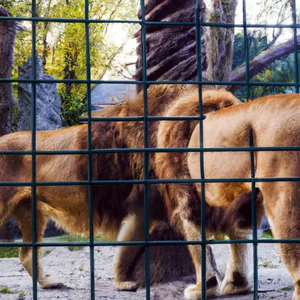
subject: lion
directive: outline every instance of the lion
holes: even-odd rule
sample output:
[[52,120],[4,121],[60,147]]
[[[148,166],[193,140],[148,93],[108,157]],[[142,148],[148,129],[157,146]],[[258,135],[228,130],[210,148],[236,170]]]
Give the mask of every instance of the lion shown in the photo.
[[[144,148],[144,124],[139,121],[128,121],[124,122],[106,121],[104,122],[93,122],[91,128],[91,146],[93,151],[91,155],[92,170],[88,170],[88,128],[87,124],[56,130],[36,133],[36,151],[48,151],[43,154],[37,153],[35,157],[36,163],[36,176],[32,178],[32,155],[0,155],[0,180],[4,182],[29,183],[34,180],[39,183],[50,182],[44,185],[40,184],[36,185],[36,241],[41,242],[48,217],[52,218],[57,225],[73,235],[89,236],[89,215],[88,194],[92,193],[93,218],[94,232],[101,232],[103,239],[126,241],[144,241],[144,209],[143,188],[139,185],[117,183],[118,180],[135,180],[144,178],[144,166],[143,153],[134,151],[130,153],[105,151],[105,149]],[[0,191],[0,226],[10,215],[16,219],[21,229],[24,242],[32,242],[32,188],[30,184],[15,186],[1,186]],[[153,86],[148,89],[148,116],[163,116],[177,101],[186,103],[186,110],[183,115],[199,115],[198,100],[198,90],[194,88],[179,86]],[[251,218],[244,207],[251,203],[251,197],[247,194],[239,198],[228,208],[217,208],[207,212],[213,217],[216,224],[222,223],[229,231],[236,230],[231,218],[238,220],[236,226],[251,228]],[[130,269],[142,247],[136,246],[121,246],[115,267],[115,287],[121,290],[131,290],[137,288],[137,283],[129,280]],[[143,116],[143,96],[141,92],[135,100],[128,100],[97,113],[98,117],[114,117]],[[231,93],[224,91],[208,91],[203,93],[203,112],[207,113],[240,103]],[[157,185],[151,185],[149,196],[149,227],[153,228],[157,221],[165,219],[167,215],[165,203]],[[32,144],[31,132],[19,132],[0,137],[0,150],[30,151]],[[58,280],[44,275],[40,260],[40,248],[37,260],[37,280],[42,288],[51,288],[64,286]],[[32,277],[32,251],[30,247],[22,247],[19,254],[20,262]],[[150,122],[148,127],[149,135],[149,147],[157,147],[158,122]],[[156,178],[156,163],[153,154],[149,153],[149,169],[150,177]],[[65,151],[68,150],[81,150],[85,153],[63,154],[49,154],[49,151]],[[188,121],[189,133],[192,133],[198,121]],[[90,192],[87,184],[89,179],[100,182],[93,184]],[[100,184],[104,180],[112,180],[114,184]],[[262,199],[257,196],[258,206]],[[101,149],[105,152],[97,152],[96,149]],[[58,183],[71,183],[66,186]]]
[[[203,146],[209,148],[250,147],[250,137],[251,131],[253,136],[253,146],[258,147],[266,147],[279,146],[288,147],[299,146],[300,136],[300,96],[297,94],[268,96],[239,105],[226,108],[210,113],[203,122]],[[263,204],[275,238],[282,239],[295,239],[300,238],[299,179],[288,181],[288,178],[300,178],[300,151],[254,151],[254,170],[256,178],[271,178],[271,180],[258,180],[256,186],[259,190],[263,199]],[[170,222],[179,228],[187,241],[201,240],[201,221],[200,216],[201,182],[193,184],[161,184],[161,190],[165,199]],[[207,179],[242,178],[250,179],[251,175],[251,157],[249,151],[225,152],[204,152],[204,174]],[[156,153],[157,175],[161,179],[178,179],[186,178],[197,179],[201,178],[200,169],[200,152],[174,153],[162,153]],[[231,254],[226,273],[221,285],[221,294],[227,295],[249,291],[247,250],[250,245],[242,244],[230,244]],[[205,182],[205,189],[206,208],[221,207],[230,207],[234,200],[251,191],[252,184],[241,180],[241,182]],[[300,300],[300,243],[280,243],[279,247],[282,258],[295,284],[293,300]],[[173,137],[180,132],[182,141],[189,129],[185,127],[184,122],[175,126],[170,121],[159,124],[157,147],[162,148],[178,147],[181,143],[177,144]],[[187,299],[201,299],[201,246],[189,246],[190,251],[196,271],[196,285],[187,286],[184,293]],[[217,283],[211,266],[207,262],[207,296],[217,296]],[[200,148],[200,131],[198,123],[188,141],[188,149]],[[246,239],[248,235],[247,231],[227,231],[226,235],[231,239]],[[165,114],[170,115],[177,115],[184,105],[178,102]],[[216,233],[208,228],[207,237],[224,238],[222,232]],[[192,197],[191,190],[197,195]],[[215,284],[208,285],[209,280]],[[287,176],[287,180],[279,179]],[[262,216],[257,212],[259,220]]]

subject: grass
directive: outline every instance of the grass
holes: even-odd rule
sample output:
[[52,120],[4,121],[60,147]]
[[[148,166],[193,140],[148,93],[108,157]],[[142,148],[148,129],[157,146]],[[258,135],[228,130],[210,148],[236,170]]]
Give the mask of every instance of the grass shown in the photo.
[[25,296],[25,292],[24,291],[20,291],[19,294],[18,300],[23,300]]
[[273,239],[273,235],[271,229],[267,229],[269,230],[264,231],[261,237],[259,238],[266,239]]
[[[61,236],[48,238],[44,238],[43,241],[46,242],[88,242],[89,238],[77,236],[63,235]],[[0,259],[7,258],[17,258],[19,254],[20,248],[21,247],[0,247]],[[69,251],[79,251],[83,250],[84,246],[68,246]],[[51,252],[52,251],[48,249],[44,251],[44,256],[48,256]],[[102,240],[100,235],[95,236],[95,241],[100,241]]]
[[3,286],[1,287],[0,288],[0,295],[1,293],[4,294],[19,294],[18,298],[16,299],[20,300],[24,299],[25,295],[25,292],[23,290],[19,291],[14,291],[10,290],[7,286]]
[[43,252],[43,256],[45,256],[49,255],[52,251],[48,249]]
[[0,293],[9,294],[14,294],[17,293],[11,290],[6,286],[4,286],[0,288]]
[[[52,242],[84,242],[88,241],[88,238],[81,237],[77,236],[64,235],[62,236],[55,237],[43,239],[43,241]],[[69,251],[79,251],[83,250],[84,246],[68,246]]]
[[1,247],[0,250],[0,258],[14,258],[18,257],[19,252],[20,248],[18,247]]
[[[62,235],[62,236],[47,238],[43,239],[43,241],[52,242],[88,242],[90,238],[78,236]],[[83,250],[84,246],[68,246],[69,251],[79,251]],[[100,241],[102,240],[100,235],[98,235],[95,237],[95,241]],[[46,255],[50,253],[45,254]]]

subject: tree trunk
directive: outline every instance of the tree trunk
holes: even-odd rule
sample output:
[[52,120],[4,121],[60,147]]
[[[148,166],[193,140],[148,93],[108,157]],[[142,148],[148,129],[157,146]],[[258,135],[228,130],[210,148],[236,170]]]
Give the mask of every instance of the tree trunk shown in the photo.
[[[196,41],[195,26],[178,26],[150,25],[146,27],[147,67],[147,80],[153,81],[160,80],[172,80],[185,81],[197,79],[197,64]],[[234,28],[210,27],[201,27],[201,46],[202,68],[206,80],[222,81],[229,80],[231,72],[232,64],[234,33]],[[150,0],[146,2],[145,12],[147,21],[190,22],[195,22],[195,0],[188,0],[184,1],[178,0]],[[208,21],[211,22],[234,23],[236,4],[236,0],[217,0],[205,1],[199,0],[200,14],[200,22]],[[137,50],[138,57],[136,74],[135,75],[136,80],[143,81],[143,73],[141,31],[136,34],[139,42]],[[209,14],[205,4],[211,3],[211,8]]]
[[[147,80],[193,80],[197,78],[197,66],[196,43],[195,26],[177,26],[155,25],[149,25],[146,29],[147,65]],[[148,0],[146,3],[145,12],[147,21],[189,22],[195,22],[195,0]],[[141,31],[136,34],[139,44],[137,50],[138,60],[136,66],[136,71],[135,78],[140,81],[143,80],[142,40]],[[204,37],[201,37],[202,45],[202,68],[207,69],[206,53],[204,41]],[[199,0],[200,14],[200,21],[204,22],[205,5],[203,1]]]
[[[194,26],[183,26],[149,25],[146,28],[147,76],[147,80],[153,81],[162,80],[172,80],[185,81],[197,79],[197,64],[195,30]],[[232,72],[232,60],[233,52],[234,32],[233,28],[206,26],[201,29],[202,37],[201,36],[202,75],[203,81],[244,81],[246,77],[246,68],[245,63]],[[146,3],[145,12],[147,21],[190,22],[195,22],[195,0],[148,0]],[[217,22],[231,24],[235,23],[236,0],[199,0],[200,14],[200,21]],[[291,40],[278,45],[274,45],[269,49],[261,53],[250,62],[250,78],[256,75],[269,65],[278,59],[288,55],[294,51],[293,38]],[[141,41],[141,30],[136,35],[139,43],[137,49],[138,58],[135,79],[139,81],[143,80],[142,46]],[[229,86],[226,88],[233,92],[237,90],[241,86]],[[297,40],[298,50],[300,46],[299,35]],[[205,36],[202,35],[205,27]],[[207,8],[205,4],[210,4]],[[137,88],[140,90],[141,86]]]
[[[1,64],[0,73],[0,78],[11,78],[12,74],[13,62],[13,56],[14,46],[17,28],[17,25],[15,21],[0,21],[0,66]],[[0,136],[11,132],[12,122],[12,107],[14,100],[12,87],[12,83],[0,83]],[[5,10],[3,6],[0,6],[0,16],[9,16],[8,12]]]
[[[0,21],[0,66],[1,64],[0,73],[0,78],[11,78],[12,74],[13,62],[13,56],[14,46],[17,28],[17,23],[14,21]],[[14,100],[12,87],[12,83],[0,83],[0,136],[7,134],[11,132],[12,124],[12,107]],[[19,235],[20,231],[16,222],[13,218],[9,218],[0,229],[0,240],[6,240],[10,241]],[[0,5],[0,16],[9,16],[9,14],[4,7]]]
[[[207,81],[229,81],[232,69],[233,48],[234,36],[234,28],[216,27],[211,26],[206,28],[205,40],[207,48],[207,52],[206,52],[208,64],[207,69]],[[227,24],[234,24],[237,1],[235,0],[211,0],[211,9],[207,9],[207,22],[215,22]]]

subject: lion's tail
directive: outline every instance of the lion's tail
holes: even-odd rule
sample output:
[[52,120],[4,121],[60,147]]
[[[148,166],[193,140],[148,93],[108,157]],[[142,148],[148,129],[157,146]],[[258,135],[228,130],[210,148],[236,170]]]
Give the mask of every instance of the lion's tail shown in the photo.
[[[212,209],[222,210],[224,212],[219,213],[220,218],[218,222],[221,231],[226,232],[234,231],[239,230],[243,230],[247,232],[252,229],[253,224],[252,215],[252,193],[251,191],[241,195],[240,197],[233,201],[231,205],[227,207],[223,207],[211,208]],[[256,226],[258,227],[264,214],[263,199],[262,193],[259,188],[255,188],[256,212],[256,216],[257,222]]]

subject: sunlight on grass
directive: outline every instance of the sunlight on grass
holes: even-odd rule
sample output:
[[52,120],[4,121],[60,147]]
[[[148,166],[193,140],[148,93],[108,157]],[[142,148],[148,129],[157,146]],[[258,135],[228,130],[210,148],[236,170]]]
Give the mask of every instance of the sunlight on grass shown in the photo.
[[[77,236],[66,235],[62,235],[62,236],[48,238],[44,238],[43,241],[46,242],[58,242],[56,243],[63,242],[89,242],[89,238],[85,237]],[[79,251],[83,250],[84,246],[79,246],[76,245],[72,246],[68,246],[67,248],[71,251]],[[102,241],[101,235],[97,235],[94,239],[96,241]]]
[[20,248],[18,247],[0,247],[0,258],[14,258],[18,257],[19,252]]
[[[77,236],[64,235],[55,237],[47,238],[43,238],[43,242],[58,242],[56,243],[63,242],[89,242],[89,238],[85,237]],[[17,258],[19,254],[20,248],[21,247],[0,247],[0,259],[7,258]],[[72,246],[68,246],[67,248],[71,251],[79,251],[83,250],[84,246],[79,246],[76,245]],[[96,241],[102,241],[101,235],[98,234],[94,239]],[[47,250],[44,252],[44,256],[45,256],[51,253],[51,250]],[[17,240],[20,241],[21,243],[21,240]]]

